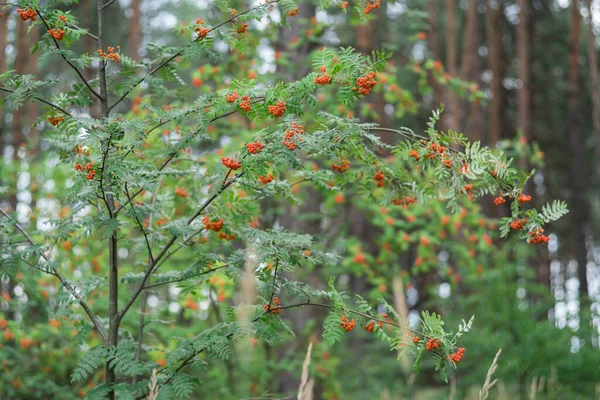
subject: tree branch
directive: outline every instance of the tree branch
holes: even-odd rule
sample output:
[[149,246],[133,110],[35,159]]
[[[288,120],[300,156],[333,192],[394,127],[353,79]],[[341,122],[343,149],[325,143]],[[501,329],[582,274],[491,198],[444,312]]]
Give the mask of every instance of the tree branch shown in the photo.
[[[67,290],[80,304],[92,322],[94,327],[106,344],[107,341],[107,337],[102,326],[85,301],[77,292],[75,288],[72,287],[55,267],[53,271],[48,273],[56,277]],[[31,237],[26,231],[18,222],[14,222],[13,224],[18,231],[23,235],[32,246],[36,246],[36,244]],[[44,260],[50,264],[50,259],[43,251],[39,250],[37,251]],[[0,213],[10,220],[12,220],[9,214],[0,208]]]
[[[96,97],[101,100],[104,98],[92,88],[87,81],[83,75],[73,63],[69,60],[66,57],[62,52],[60,55],[64,60],[77,74],[85,85],[90,91]],[[47,31],[51,29],[41,13],[38,9],[34,9],[46,27]],[[61,50],[60,46],[57,40],[53,36],[51,41],[53,41],[57,50]],[[99,40],[97,36],[95,40]]]
[[[129,88],[114,104],[109,107],[109,112],[126,98],[131,92],[148,78],[153,75],[172,61],[176,58],[183,54],[185,50],[182,49],[173,55],[166,59],[161,62]],[[233,16],[211,28],[208,32],[209,33],[234,20],[256,9],[260,8],[265,7],[278,2],[280,0],[271,0],[254,7],[249,8]],[[202,37],[197,37],[199,38],[194,39],[192,43],[197,43]]]
[[[70,113],[59,106],[48,101],[40,97],[34,95],[34,96],[30,97],[53,108],[57,110],[70,117],[73,117]],[[15,93],[15,91],[7,88],[5,87],[0,87],[0,91],[2,91],[10,93]]]

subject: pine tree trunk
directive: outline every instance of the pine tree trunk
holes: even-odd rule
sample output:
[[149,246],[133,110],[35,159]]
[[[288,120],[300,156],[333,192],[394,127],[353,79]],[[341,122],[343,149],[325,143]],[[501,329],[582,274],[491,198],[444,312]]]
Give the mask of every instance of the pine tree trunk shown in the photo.
[[[428,45],[431,58],[439,58],[441,54],[441,50],[438,35],[438,16],[437,12],[439,7],[437,0],[429,0],[428,3],[429,25]],[[444,94],[442,86],[433,78],[428,81],[433,88],[435,104],[432,107],[437,108],[444,103]],[[447,118],[441,118],[438,129],[447,130]]]
[[131,3],[132,17],[130,23],[129,48],[130,55],[134,60],[139,61],[141,60],[140,52],[142,39],[142,34],[140,21],[141,19],[141,0],[132,0]]
[[[469,0],[464,33],[464,46],[462,54],[461,67],[461,75],[464,80],[479,83],[481,68],[480,58],[478,52],[479,45],[478,41],[480,36],[477,10],[478,0]],[[473,103],[470,106],[471,109],[469,121],[465,134],[472,140],[481,140],[482,129],[482,113],[479,104]],[[464,99],[459,108],[462,110],[468,110],[468,103]],[[459,126],[463,126],[463,112],[458,115],[459,121]]]
[[[27,105],[27,126],[30,128],[28,140],[28,149],[32,158],[37,158],[39,151],[39,135],[40,131],[34,126],[37,118],[40,113],[40,108],[39,103],[31,101]],[[34,75],[38,72],[38,66],[39,52],[28,55],[26,66],[26,73]],[[29,40],[28,48],[31,49],[39,39],[40,33],[39,27],[32,29],[28,36]]]
[[[26,74],[26,69],[29,52],[28,45],[27,26],[25,22],[18,20],[17,25],[16,52],[14,69],[18,75]],[[24,120],[26,108],[23,106],[14,111],[14,117],[12,123],[12,143],[14,154],[13,160],[17,158],[17,154],[22,143],[24,143],[23,131],[24,127]]]
[[590,81],[592,101],[592,117],[594,136],[596,143],[596,163],[595,167],[597,176],[600,176],[600,88],[599,81],[598,62],[596,46],[596,36],[594,31],[592,7],[591,6],[592,0],[586,0],[587,9],[590,20],[588,28],[588,65],[590,76]]
[[[8,42],[8,26],[9,18],[12,8],[8,8],[4,10],[4,14],[2,18],[0,18],[0,74],[4,73],[7,69],[6,49]],[[5,129],[4,118],[4,114],[2,110],[0,110],[0,160],[2,160],[4,155],[4,149],[6,145],[7,133],[7,129]]]
[[[449,74],[453,77],[458,77],[457,35],[456,32],[456,0],[445,0],[446,22],[445,34],[446,44],[446,67]],[[445,102],[447,111],[444,116],[446,122],[447,128],[460,132],[462,129],[460,112],[461,102],[460,97],[454,92],[449,87],[446,91],[446,98]],[[440,53],[435,55],[439,57]]]
[[531,80],[531,70],[530,57],[531,51],[530,46],[532,38],[531,32],[529,26],[530,11],[529,4],[529,0],[516,0],[520,10],[519,15],[519,22],[516,29],[516,46],[518,66],[517,67],[517,76],[522,86],[517,91],[517,130],[520,131],[527,141],[531,140]]
[[[505,69],[505,60],[503,48],[503,41],[505,21],[504,12],[504,0],[488,0],[487,4],[486,21],[486,29],[488,52],[489,56],[488,68],[492,73],[492,77],[490,85],[493,96],[489,105],[488,144],[493,148],[502,139],[504,90],[503,82]],[[493,8],[493,4],[498,4],[498,9]]]
[[581,51],[580,47],[581,17],[577,2],[573,1],[571,8],[571,25],[569,35],[569,49],[568,62],[569,70],[568,93],[568,115],[569,121],[568,125],[571,151],[571,175],[570,179],[571,199],[570,209],[572,214],[572,231],[571,235],[573,255],[578,265],[579,289],[582,303],[588,294],[587,266],[587,254],[585,229],[588,215],[585,197],[585,173],[582,161],[583,157],[583,144],[581,120],[581,96],[580,65],[578,61]]

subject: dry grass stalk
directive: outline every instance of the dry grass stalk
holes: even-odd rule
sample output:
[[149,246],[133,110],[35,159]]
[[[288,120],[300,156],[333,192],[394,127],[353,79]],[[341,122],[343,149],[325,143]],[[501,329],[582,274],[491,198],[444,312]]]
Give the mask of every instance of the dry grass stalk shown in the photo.
[[153,369],[152,374],[149,385],[149,391],[148,395],[147,400],[157,400],[159,392],[158,392],[157,371],[157,369]]
[[490,389],[497,383],[497,379],[491,380],[491,378],[495,371],[498,365],[498,359],[501,353],[501,349],[499,349],[487,373],[486,379],[482,388],[479,392],[479,400],[486,400],[488,397]]
[[312,400],[312,389],[314,384],[314,380],[309,380],[309,367],[311,362],[312,342],[309,343],[304,363],[301,376],[301,380],[298,393],[297,400]]

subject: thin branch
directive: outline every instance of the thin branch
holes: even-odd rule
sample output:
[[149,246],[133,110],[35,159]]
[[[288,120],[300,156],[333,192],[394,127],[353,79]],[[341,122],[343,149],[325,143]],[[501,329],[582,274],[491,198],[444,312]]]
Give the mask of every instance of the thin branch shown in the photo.
[[[70,117],[72,117],[72,115],[67,111],[59,106],[48,101],[40,97],[34,95],[34,96],[30,97],[53,108],[57,110]],[[15,91],[7,88],[5,87],[0,87],[0,91],[2,91],[10,93],[15,93]]]
[[[76,289],[72,287],[60,273],[57,269],[54,268],[52,273],[71,294],[78,301],[92,322],[95,328],[98,332],[105,343],[108,341],[107,337],[102,326],[83,298],[77,293]],[[32,246],[36,246],[36,244],[31,237],[26,231],[18,222],[14,222],[13,224],[18,231],[23,235]],[[38,250],[39,255],[47,262],[50,263],[49,257],[42,251]],[[0,212],[11,221],[10,215],[0,208]]]
[[[138,226],[144,237],[149,256],[150,261],[150,265],[154,264],[154,257],[152,251],[152,247],[149,241],[148,235],[137,215],[134,213],[136,212],[132,202],[130,200],[129,202],[130,206],[135,219],[138,225]],[[127,186],[127,182],[125,185],[125,193],[128,199],[130,199],[129,190],[128,192]]]
[[[104,98],[93,89],[83,75],[75,65],[71,61],[67,59],[65,55],[61,51],[60,55],[64,60],[77,74],[85,85],[90,91],[93,95],[102,100]],[[48,24],[39,10],[35,9],[36,12],[48,30],[52,29]],[[52,39],[54,43],[57,50],[61,50],[60,46],[57,40],[53,36]],[[98,40],[98,38],[95,39]]]
[[[149,72],[134,84],[112,105],[108,109],[109,112],[116,106],[122,102],[130,93],[148,78],[153,75],[172,61],[184,53],[184,48],[170,57],[162,61]],[[280,0],[271,0],[254,7],[249,8],[231,17],[210,29],[207,34],[236,19],[243,15],[262,7],[265,7],[278,2]],[[197,37],[192,43],[198,42],[203,37]],[[111,4],[113,0],[107,4]]]
[[275,287],[277,276],[279,262],[279,258],[277,258],[272,281],[273,289],[268,305],[268,310],[271,310],[272,303],[275,293],[276,287]]
[[148,289],[173,283],[176,283],[181,282],[185,280],[196,278],[200,276],[206,275],[222,269],[231,267],[232,266],[228,264],[223,266],[212,269],[207,270],[203,272],[193,276],[183,277],[163,282],[153,283],[155,284],[150,284],[145,286],[144,289]]
[[[174,235],[167,243],[156,257],[152,266],[152,268],[148,268],[138,288],[128,302],[118,314],[117,321],[121,320],[135,301],[139,295],[144,289],[148,280],[155,269],[156,265],[160,260],[168,251],[171,246],[176,242],[180,235]],[[223,187],[206,200],[203,204],[185,223],[189,225],[200,215],[204,212],[204,211],[213,201],[239,178],[244,175],[242,172],[233,178]]]
[[111,0],[109,1],[103,5],[103,9],[107,8],[109,6],[115,2],[117,0]]
[[84,30],[86,31],[85,35],[88,36],[97,41],[99,40],[98,36],[95,35],[91,33],[86,29],[78,26],[74,24],[68,24],[67,26],[71,27],[78,30]]

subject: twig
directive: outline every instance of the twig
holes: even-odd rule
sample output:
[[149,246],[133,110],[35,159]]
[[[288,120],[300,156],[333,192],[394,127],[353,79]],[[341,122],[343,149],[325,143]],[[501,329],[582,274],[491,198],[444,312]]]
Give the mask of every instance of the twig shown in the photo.
[[145,290],[156,287],[179,282],[190,279],[197,278],[197,277],[209,274],[225,268],[229,268],[233,266],[228,264],[223,266],[212,269],[210,269],[193,276],[179,278],[163,282],[160,282],[152,284],[146,285],[144,288]]
[[[65,279],[55,267],[50,274],[56,276],[61,283],[71,294],[78,301],[92,322],[95,328],[98,332],[106,344],[107,340],[107,337],[102,326],[85,301],[69,283]],[[35,247],[37,245],[26,231],[18,222],[14,222],[13,224],[18,231],[24,236],[31,245]],[[50,263],[50,260],[46,254],[40,250],[36,250],[46,262]],[[11,221],[10,215],[0,208],[0,212]]]
[[[72,115],[67,111],[59,106],[48,101],[40,97],[34,95],[34,96],[30,97],[45,104],[57,110],[70,117],[72,117]],[[5,87],[0,87],[0,91],[2,91],[10,93],[15,93],[15,91],[7,88]]]
[[[77,74],[85,85],[90,91],[93,95],[102,100],[104,98],[100,94],[95,91],[89,84],[85,78],[75,65],[71,63],[61,51],[60,55],[64,60]],[[48,24],[39,10],[35,9],[36,12],[48,30],[52,29]],[[57,40],[53,36],[52,39],[54,43],[57,50],[61,50],[60,46]],[[97,36],[95,40],[100,40]]]

